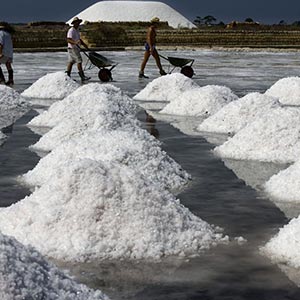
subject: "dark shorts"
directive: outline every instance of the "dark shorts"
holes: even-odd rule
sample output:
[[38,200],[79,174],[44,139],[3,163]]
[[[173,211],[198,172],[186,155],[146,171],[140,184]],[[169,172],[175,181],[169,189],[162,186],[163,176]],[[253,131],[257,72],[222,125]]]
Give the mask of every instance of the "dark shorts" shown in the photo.
[[[150,47],[148,43],[146,41],[145,45],[145,49],[146,51],[150,51]],[[153,45],[154,50],[155,49],[155,45]]]

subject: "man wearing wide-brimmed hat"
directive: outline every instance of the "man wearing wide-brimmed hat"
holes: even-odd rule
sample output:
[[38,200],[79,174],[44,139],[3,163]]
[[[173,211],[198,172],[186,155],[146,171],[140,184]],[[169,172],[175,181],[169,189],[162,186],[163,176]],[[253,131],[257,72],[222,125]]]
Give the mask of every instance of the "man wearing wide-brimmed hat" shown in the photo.
[[87,45],[82,41],[80,37],[79,26],[80,25],[82,21],[80,18],[76,17],[71,22],[72,26],[68,31],[67,35],[68,49],[69,59],[66,72],[70,77],[72,69],[74,63],[77,63],[77,67],[79,72],[79,76],[80,76],[82,82],[86,81],[90,79],[90,77],[86,77],[82,68],[82,58],[80,52],[80,46],[82,45],[87,48]]
[[7,22],[0,22],[0,64],[5,64],[7,69],[8,75],[8,81],[5,82],[5,78],[2,70],[0,65],[0,83],[4,83],[7,85],[14,85],[13,74],[12,64],[13,60],[13,45],[11,35],[11,31],[12,29]]

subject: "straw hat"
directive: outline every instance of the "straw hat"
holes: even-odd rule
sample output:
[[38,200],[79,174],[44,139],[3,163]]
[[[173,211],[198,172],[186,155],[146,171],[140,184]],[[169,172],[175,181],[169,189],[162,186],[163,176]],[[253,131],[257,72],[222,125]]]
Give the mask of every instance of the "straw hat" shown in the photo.
[[151,23],[159,23],[160,21],[161,20],[157,17],[155,17],[151,19]]
[[77,17],[76,17],[72,20],[71,24],[78,23],[80,24],[82,21],[83,20]]

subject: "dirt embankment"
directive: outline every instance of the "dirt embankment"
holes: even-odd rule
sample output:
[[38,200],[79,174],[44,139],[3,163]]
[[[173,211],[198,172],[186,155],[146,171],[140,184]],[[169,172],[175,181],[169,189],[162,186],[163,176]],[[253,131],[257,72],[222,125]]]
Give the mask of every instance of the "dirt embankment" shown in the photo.
[[[173,29],[168,27],[167,23],[163,23],[158,27],[157,43],[161,46],[168,46],[172,48],[180,46],[210,48],[208,47],[241,48],[269,48],[300,49],[300,29],[296,28],[263,26],[257,27],[225,28],[219,27],[195,29]],[[144,43],[147,28],[149,24],[140,22],[107,23],[90,23],[81,27],[81,35],[85,42],[92,48],[100,50],[115,49],[124,49],[127,47],[141,47]],[[60,51],[66,48],[66,34],[69,26],[61,22],[36,22],[25,25],[15,25],[14,44],[16,51]]]

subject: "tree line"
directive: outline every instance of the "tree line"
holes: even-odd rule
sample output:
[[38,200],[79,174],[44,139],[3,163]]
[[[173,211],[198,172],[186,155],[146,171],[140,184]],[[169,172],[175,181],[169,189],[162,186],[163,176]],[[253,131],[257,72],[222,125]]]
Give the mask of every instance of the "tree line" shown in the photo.
[[[215,17],[211,15],[209,15],[202,17],[197,15],[193,22],[197,27],[205,26],[222,25],[222,26],[226,24],[222,21],[218,21]],[[277,24],[271,24],[274,25],[280,25],[285,26],[289,25],[296,26],[300,26],[300,21],[295,21],[291,23],[289,23],[284,20],[280,20]],[[255,22],[252,18],[248,17],[242,22],[249,23],[257,23],[258,25],[258,22]]]

